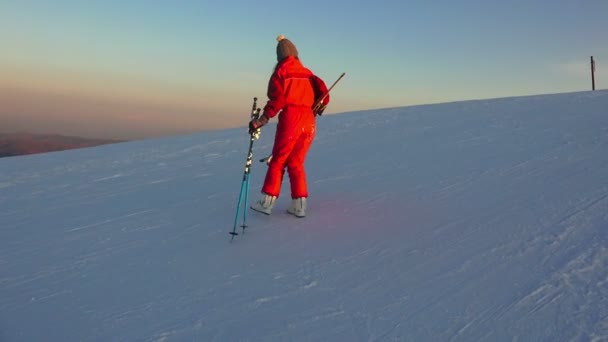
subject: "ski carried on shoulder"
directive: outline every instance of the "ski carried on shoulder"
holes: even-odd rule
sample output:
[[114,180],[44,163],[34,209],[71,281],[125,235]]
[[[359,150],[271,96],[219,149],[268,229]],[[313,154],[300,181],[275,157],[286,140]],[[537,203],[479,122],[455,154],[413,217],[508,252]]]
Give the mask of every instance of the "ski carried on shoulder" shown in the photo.
[[317,99],[313,105],[312,110],[313,108],[313,113],[317,113],[321,107],[322,105],[323,100],[328,96],[331,91],[341,79],[345,76],[346,72],[343,72],[338,78],[328,89],[319,99]]

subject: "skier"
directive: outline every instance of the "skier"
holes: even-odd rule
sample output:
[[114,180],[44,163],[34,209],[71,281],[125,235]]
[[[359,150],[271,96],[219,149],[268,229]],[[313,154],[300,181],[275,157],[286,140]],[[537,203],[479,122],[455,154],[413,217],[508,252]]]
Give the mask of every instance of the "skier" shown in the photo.
[[312,108],[317,99],[321,99],[327,92],[327,88],[323,80],[315,75],[301,63],[296,46],[281,34],[277,39],[278,43],[276,49],[277,63],[269,81],[267,95],[269,99],[263,110],[263,114],[257,119],[253,119],[249,124],[249,132],[252,133],[266,124],[272,118],[278,115],[278,121],[272,154],[268,167],[260,199],[251,206],[253,210],[270,215],[276,200],[279,197],[285,168],[289,174],[292,200],[287,212],[297,217],[305,217],[306,211],[308,194],[304,164],[307,153],[315,135],[316,115],[321,115],[329,102],[329,95],[325,96],[318,110],[315,114]]

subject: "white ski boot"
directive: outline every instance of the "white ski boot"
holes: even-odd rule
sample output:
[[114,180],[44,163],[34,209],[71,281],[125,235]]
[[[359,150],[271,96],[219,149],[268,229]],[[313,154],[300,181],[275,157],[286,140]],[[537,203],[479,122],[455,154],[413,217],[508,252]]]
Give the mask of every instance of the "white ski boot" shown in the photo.
[[251,205],[251,209],[252,209],[258,212],[268,215],[270,215],[273,207],[275,203],[277,197],[262,193],[262,197]]
[[298,198],[292,199],[291,204],[287,211],[288,213],[300,218],[306,217],[307,199],[308,198],[302,197]]

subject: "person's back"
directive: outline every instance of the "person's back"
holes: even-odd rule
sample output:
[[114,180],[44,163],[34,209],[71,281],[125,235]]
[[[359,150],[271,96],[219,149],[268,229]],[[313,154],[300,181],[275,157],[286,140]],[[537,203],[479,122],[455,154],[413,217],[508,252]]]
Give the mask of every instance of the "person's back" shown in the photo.
[[286,106],[301,107],[309,109],[312,114],[312,106],[315,100],[314,96],[315,96],[310,80],[313,74],[310,70],[305,67],[297,57],[290,57],[285,58],[276,72],[278,78],[283,80],[284,87],[285,101]]
[[[312,109],[315,99],[315,93],[310,80],[313,75],[313,73],[303,65],[297,57],[290,56],[284,59],[280,64],[275,72],[276,76],[272,82],[281,82],[283,86],[277,86],[283,94],[282,99],[278,102],[285,102],[280,104],[282,109],[278,116],[279,124],[278,130],[284,135],[289,134],[295,130],[302,130],[310,134],[314,134],[315,126],[315,116]],[[270,101],[266,108],[274,105]]]

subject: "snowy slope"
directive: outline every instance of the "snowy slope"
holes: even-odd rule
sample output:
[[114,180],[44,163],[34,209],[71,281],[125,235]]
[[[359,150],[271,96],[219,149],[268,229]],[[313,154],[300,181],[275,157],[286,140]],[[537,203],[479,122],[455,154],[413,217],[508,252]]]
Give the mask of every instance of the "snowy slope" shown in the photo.
[[[134,142],[40,155],[0,159],[0,341],[452,341],[608,341],[608,91],[576,93],[463,102],[359,112],[321,117],[307,166],[311,197],[307,217],[299,220],[284,213],[289,201],[288,182],[272,217],[249,212],[249,231],[229,243],[248,143],[244,129]],[[255,145],[255,160],[270,152],[275,125],[268,125]],[[252,173],[252,197],[257,198],[266,166],[255,162]]]

